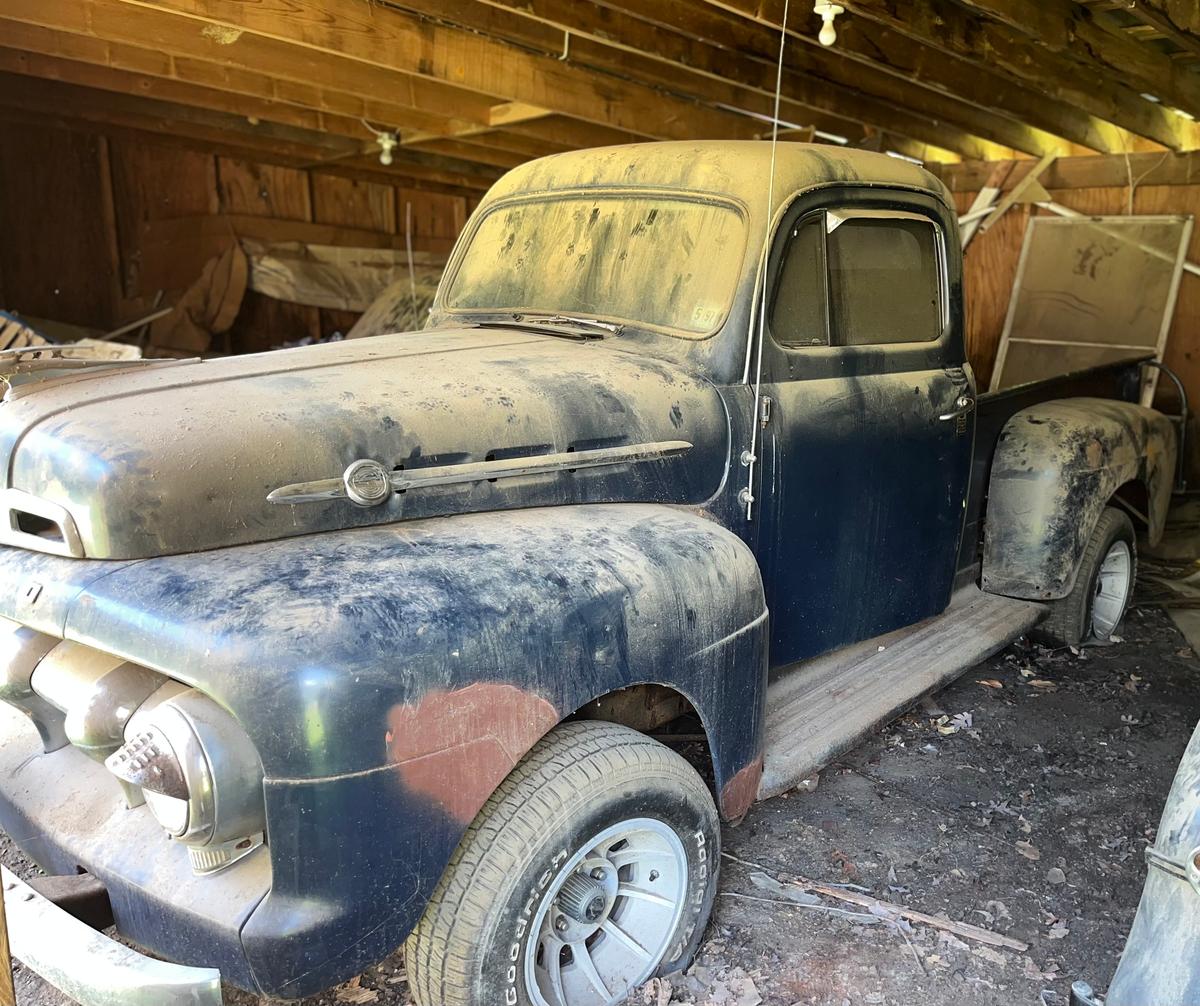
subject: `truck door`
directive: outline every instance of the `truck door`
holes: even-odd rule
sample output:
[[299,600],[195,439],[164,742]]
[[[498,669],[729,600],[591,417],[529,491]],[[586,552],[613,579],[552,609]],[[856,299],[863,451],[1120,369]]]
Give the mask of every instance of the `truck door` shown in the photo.
[[966,363],[961,318],[961,265],[953,221],[935,200],[925,195],[850,189],[800,200],[783,217],[769,257],[763,355],[761,480],[756,489],[762,523],[757,537],[771,611],[773,667],[910,625],[945,610],[952,592],[968,484],[974,429],[974,383]]

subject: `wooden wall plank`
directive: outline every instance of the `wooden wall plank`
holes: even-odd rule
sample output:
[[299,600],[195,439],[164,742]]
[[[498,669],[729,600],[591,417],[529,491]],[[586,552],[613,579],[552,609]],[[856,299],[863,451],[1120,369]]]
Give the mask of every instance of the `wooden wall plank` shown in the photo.
[[114,297],[116,264],[112,259],[110,237],[105,227],[101,144],[98,137],[35,126],[5,131],[0,146],[0,266],[8,299],[5,306],[35,316],[102,328],[112,327],[117,317]]
[[217,162],[218,186],[221,212],[225,213],[264,216],[312,222],[312,200],[307,173],[298,169],[243,161],[220,157]]
[[[222,213],[254,215],[313,222],[312,192],[308,173],[297,169],[218,158],[218,186]],[[267,350],[282,343],[321,337],[319,308],[275,300],[248,290],[229,339],[229,349],[234,352],[255,352]]]
[[[353,227],[396,234],[396,189],[392,186],[323,174],[313,173],[311,192],[314,223]],[[424,198],[432,198],[427,193]]]
[[219,207],[215,158],[208,154],[166,145],[132,143],[125,139],[117,138],[110,141],[113,193],[124,297],[128,298],[153,297],[155,290],[141,290],[142,239],[145,226],[152,221],[217,213]]

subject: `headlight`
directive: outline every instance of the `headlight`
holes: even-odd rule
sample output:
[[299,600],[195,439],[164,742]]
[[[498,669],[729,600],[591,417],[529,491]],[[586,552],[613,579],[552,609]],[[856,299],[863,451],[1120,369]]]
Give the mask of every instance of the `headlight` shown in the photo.
[[213,700],[199,692],[173,682],[160,688],[130,719],[125,730],[125,744],[104,762],[117,778],[142,788],[148,808],[168,835],[186,845],[196,873],[210,873],[232,864],[262,844],[265,825],[262,767],[256,751],[238,722]]

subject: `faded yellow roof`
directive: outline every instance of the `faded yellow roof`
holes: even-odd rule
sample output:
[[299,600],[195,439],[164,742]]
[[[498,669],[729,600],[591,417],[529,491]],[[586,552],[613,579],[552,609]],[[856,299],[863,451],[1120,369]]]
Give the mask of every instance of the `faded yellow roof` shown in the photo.
[[[517,167],[500,179],[484,198],[486,203],[518,194],[569,189],[623,186],[660,188],[724,194],[741,200],[757,218],[765,206],[772,148],[770,141],[686,141],[648,143],[577,150],[534,160]],[[917,164],[883,154],[828,145],[779,142],[776,157],[774,206],[806,189],[837,182],[914,188],[930,192],[952,206],[949,194],[939,179]]]

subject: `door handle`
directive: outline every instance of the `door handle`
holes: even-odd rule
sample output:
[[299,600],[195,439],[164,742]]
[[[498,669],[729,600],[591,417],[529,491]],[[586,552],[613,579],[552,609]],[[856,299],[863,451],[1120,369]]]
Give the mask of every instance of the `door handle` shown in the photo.
[[958,397],[954,404],[954,410],[939,416],[939,421],[951,421],[962,417],[970,413],[975,407],[975,399],[967,394],[963,394]]

